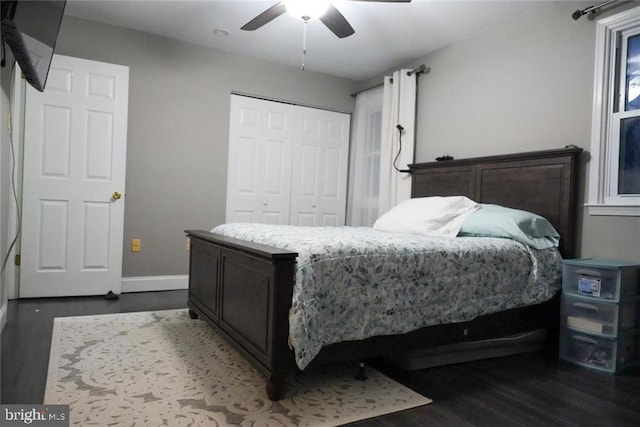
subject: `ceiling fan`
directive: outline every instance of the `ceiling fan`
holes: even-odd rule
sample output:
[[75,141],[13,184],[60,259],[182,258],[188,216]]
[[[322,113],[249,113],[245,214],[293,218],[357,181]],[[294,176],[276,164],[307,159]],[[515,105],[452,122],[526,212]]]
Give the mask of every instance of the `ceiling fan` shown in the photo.
[[[306,23],[310,20],[317,18],[335,34],[338,38],[345,38],[355,33],[355,31],[346,19],[329,0],[283,0],[263,12],[240,28],[249,32],[258,29],[286,12],[302,20]],[[353,1],[386,2],[393,3],[408,3],[412,0],[349,0]]]

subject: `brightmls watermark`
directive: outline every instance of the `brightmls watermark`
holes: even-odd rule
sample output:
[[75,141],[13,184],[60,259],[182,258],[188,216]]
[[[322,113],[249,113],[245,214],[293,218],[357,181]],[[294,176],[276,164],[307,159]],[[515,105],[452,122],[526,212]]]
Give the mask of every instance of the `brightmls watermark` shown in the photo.
[[69,427],[69,405],[20,405],[14,404],[12,405],[0,405],[0,427],[10,427],[30,425],[42,427]]

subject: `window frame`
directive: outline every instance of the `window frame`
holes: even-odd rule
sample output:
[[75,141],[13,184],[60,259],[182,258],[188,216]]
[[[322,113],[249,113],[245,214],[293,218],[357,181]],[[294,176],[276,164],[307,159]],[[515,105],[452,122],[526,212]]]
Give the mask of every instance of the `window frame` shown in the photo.
[[629,115],[640,116],[640,110],[633,110],[637,113],[625,112],[618,112],[620,103],[619,95],[622,89],[621,79],[626,76],[626,68],[621,63],[626,60],[626,55],[618,56],[620,36],[636,30],[640,32],[640,7],[636,7],[596,21],[596,36],[593,105],[588,201],[587,206],[591,215],[640,216],[640,195],[617,195],[617,181],[619,170],[619,132],[621,120]]

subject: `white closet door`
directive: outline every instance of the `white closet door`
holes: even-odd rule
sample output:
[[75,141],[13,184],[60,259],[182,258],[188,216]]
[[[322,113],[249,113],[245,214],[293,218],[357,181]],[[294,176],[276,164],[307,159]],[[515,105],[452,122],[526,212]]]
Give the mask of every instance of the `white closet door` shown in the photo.
[[286,104],[236,95],[231,95],[230,133],[226,217],[226,222],[252,222],[278,224],[289,224],[289,211],[293,132],[293,106]]
[[305,107],[296,107],[296,113],[294,133],[293,164],[290,223],[294,225],[315,226],[341,226],[345,224],[348,154],[350,123],[350,115],[346,114]]

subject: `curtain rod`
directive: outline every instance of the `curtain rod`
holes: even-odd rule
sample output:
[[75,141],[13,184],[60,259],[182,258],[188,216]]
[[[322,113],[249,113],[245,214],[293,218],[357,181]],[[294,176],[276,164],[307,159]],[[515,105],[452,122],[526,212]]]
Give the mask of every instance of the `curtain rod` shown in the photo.
[[[407,75],[410,76],[415,73],[417,78],[418,76],[419,78],[420,74],[428,74],[431,70],[431,68],[426,66],[425,64],[421,64],[421,65],[414,69],[407,72]],[[353,93],[352,92],[351,97],[355,97],[359,94],[361,93],[384,85],[384,83],[380,83],[375,85],[361,90]]]
[[375,85],[358,91],[353,93],[351,93],[351,97],[355,97],[359,94],[367,91],[373,89],[380,87],[384,85],[384,83],[380,83]]
[[577,10],[571,15],[574,20],[578,20],[580,18],[584,15],[588,15],[586,19],[593,20],[600,13],[600,9],[610,4],[615,2],[617,0],[609,0],[596,5],[593,5],[581,10]]
[[421,64],[421,65],[414,69],[406,73],[409,76],[413,75],[411,74],[416,74],[417,77],[421,74],[428,74],[431,70],[429,66],[428,68],[425,64]]

